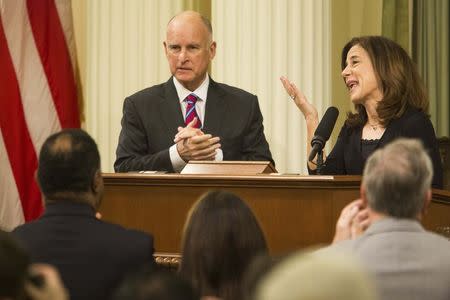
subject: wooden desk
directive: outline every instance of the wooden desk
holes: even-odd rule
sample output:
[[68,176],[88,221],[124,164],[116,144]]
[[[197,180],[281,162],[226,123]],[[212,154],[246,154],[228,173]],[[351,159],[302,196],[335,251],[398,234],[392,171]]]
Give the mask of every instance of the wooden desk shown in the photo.
[[[179,253],[183,226],[188,210],[199,196],[211,189],[223,189],[237,194],[247,202],[256,215],[263,229],[272,253],[279,254],[312,245],[329,243],[333,237],[335,224],[342,208],[349,202],[357,198],[359,194],[360,176],[307,176],[285,175],[230,176],[218,175],[141,174],[117,174],[104,174],[105,184],[105,195],[100,210],[104,219],[131,228],[139,229],[154,234],[156,252]],[[439,226],[450,226],[450,192],[438,190],[434,190],[432,203],[429,212],[424,221],[425,227],[433,231]]]

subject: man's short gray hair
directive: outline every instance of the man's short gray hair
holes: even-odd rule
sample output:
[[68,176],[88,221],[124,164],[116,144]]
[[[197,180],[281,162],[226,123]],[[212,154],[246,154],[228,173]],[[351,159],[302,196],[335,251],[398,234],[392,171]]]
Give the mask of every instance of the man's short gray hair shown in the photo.
[[362,183],[365,188],[369,206],[376,211],[397,218],[416,218],[423,207],[427,192],[430,190],[433,173],[432,163],[422,144],[419,140],[401,138],[374,152],[367,161],[364,171]]
[[211,36],[213,35],[213,31],[211,23],[209,19],[203,15],[197,12],[191,11],[184,11],[174,16],[169,20],[168,25],[177,17],[182,14],[187,13],[196,13],[199,17],[207,30]]

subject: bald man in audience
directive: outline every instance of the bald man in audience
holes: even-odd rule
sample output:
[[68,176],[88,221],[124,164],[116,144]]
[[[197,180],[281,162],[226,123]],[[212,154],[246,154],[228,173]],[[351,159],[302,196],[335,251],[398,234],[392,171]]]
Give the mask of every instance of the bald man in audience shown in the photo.
[[333,245],[322,251],[337,250],[353,253],[375,277],[380,299],[413,300],[431,299],[436,300],[450,299],[450,241],[442,236],[425,230],[420,222],[431,201],[431,182],[433,175],[432,163],[423,146],[419,141],[410,139],[400,139],[375,152],[369,159],[365,167],[361,188],[361,199],[354,201],[344,208],[338,221]]
[[128,230],[120,226],[101,221],[96,216],[103,194],[103,181],[100,169],[100,157],[96,143],[85,131],[77,129],[64,130],[49,137],[44,143],[40,152],[37,174],[38,184],[44,196],[45,208],[44,214],[38,220],[19,226],[13,231],[13,235],[20,241],[31,256],[32,261],[51,264],[58,269],[72,300],[96,300],[109,299],[113,290],[121,280],[124,274],[145,263],[153,263],[153,239],[150,235],[133,230]]

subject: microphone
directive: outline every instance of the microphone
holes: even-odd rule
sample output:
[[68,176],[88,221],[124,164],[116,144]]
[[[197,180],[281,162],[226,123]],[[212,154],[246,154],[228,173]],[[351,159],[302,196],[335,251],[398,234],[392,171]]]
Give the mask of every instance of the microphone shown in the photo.
[[308,159],[312,162],[318,152],[319,153],[324,147],[326,142],[329,138],[332,132],[338,117],[339,113],[338,109],[332,106],[327,109],[323,117],[315,131],[314,136],[311,142],[312,149]]

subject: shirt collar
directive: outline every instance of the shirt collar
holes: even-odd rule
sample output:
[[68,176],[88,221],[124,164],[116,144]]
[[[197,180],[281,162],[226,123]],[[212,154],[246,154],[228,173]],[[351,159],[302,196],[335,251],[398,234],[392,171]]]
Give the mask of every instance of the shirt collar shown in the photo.
[[192,93],[196,95],[200,101],[201,100],[206,101],[208,90],[210,80],[208,75],[207,73],[205,79],[197,89],[193,91],[190,91],[183,86],[175,77],[173,77],[173,81],[179,98],[180,103],[182,103],[187,96]]
[[403,218],[402,219],[390,217],[386,217],[379,220],[370,225],[365,234],[374,234],[384,232],[396,231],[405,232],[421,231],[425,231],[421,224],[417,220],[413,219],[409,219]]
[[64,200],[55,200],[55,201],[45,206],[45,210],[43,216],[48,217],[46,216],[61,215],[88,215],[93,217],[95,216],[95,212],[94,208],[86,203]]

